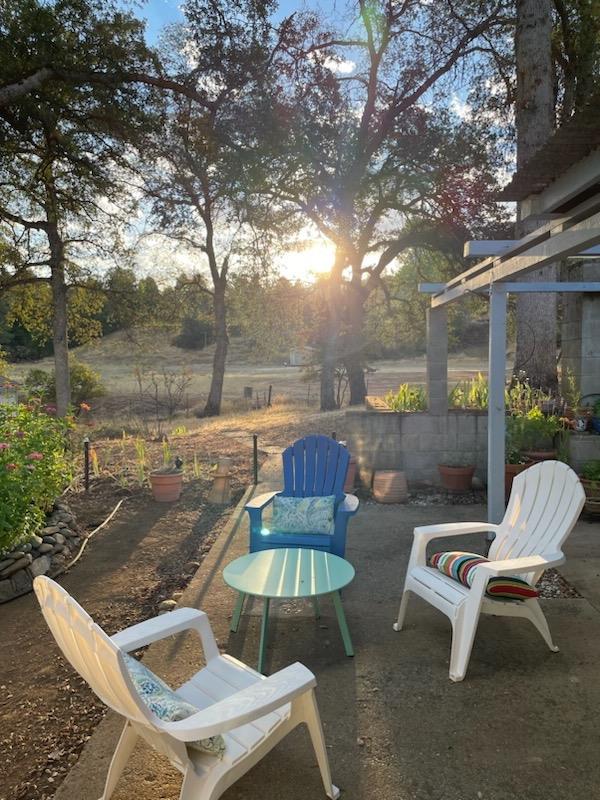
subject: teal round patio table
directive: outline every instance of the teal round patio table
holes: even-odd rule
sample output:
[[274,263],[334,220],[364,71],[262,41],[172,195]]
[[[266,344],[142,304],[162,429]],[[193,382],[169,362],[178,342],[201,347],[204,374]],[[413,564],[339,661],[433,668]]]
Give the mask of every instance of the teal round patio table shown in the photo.
[[310,598],[314,599],[318,614],[318,596],[331,594],[347,657],[355,655],[342,604],[340,590],[349,584],[355,576],[355,570],[349,562],[338,556],[322,551],[303,548],[279,548],[250,553],[235,560],[225,567],[223,574],[225,582],[239,593],[231,624],[231,632],[237,631],[246,595],[264,598],[258,664],[257,670],[262,673],[265,654],[270,600]]

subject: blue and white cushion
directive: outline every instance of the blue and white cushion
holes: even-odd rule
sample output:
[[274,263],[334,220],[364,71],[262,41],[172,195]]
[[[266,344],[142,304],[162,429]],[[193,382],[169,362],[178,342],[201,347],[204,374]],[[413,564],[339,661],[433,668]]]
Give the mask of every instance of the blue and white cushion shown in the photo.
[[[142,663],[127,654],[123,653],[125,665],[141,700],[155,716],[164,721],[176,721],[185,719],[199,711],[196,707],[184,700],[165,683]],[[216,735],[212,737],[185,743],[190,747],[203,753],[222,758],[226,748],[225,741],[221,735]]]
[[278,533],[303,534],[333,534],[334,526],[335,496],[303,497],[287,497],[276,495],[273,504],[273,512],[271,524],[271,529]]

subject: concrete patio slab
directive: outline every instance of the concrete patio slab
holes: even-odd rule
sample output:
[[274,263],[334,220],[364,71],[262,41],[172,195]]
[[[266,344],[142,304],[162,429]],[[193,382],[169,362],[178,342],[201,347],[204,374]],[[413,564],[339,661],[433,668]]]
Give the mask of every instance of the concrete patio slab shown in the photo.
[[[573,555],[566,577],[588,598],[545,600],[543,604],[560,653],[552,654],[534,629],[522,620],[482,618],[467,678],[459,685],[448,680],[450,628],[446,618],[417,599],[410,606],[406,630],[396,634],[393,628],[414,525],[485,517],[483,506],[418,507],[365,504],[350,526],[347,557],[356,567],[356,579],[342,594],[356,653],[355,658],[346,658],[331,604],[324,600],[320,621],[308,614],[280,615],[272,620],[266,668],[269,674],[299,659],[317,674],[317,690],[335,782],[351,800],[588,800],[600,794],[599,737],[598,733],[600,638],[600,524],[581,522],[571,538],[566,553]],[[253,614],[243,617],[237,635],[228,632],[234,597],[220,576],[226,563],[247,551],[247,530],[244,519],[224,532],[185,592],[181,604],[203,608],[209,615],[221,648],[254,666],[258,651],[259,619]],[[306,731],[298,729],[223,796],[228,800],[307,800],[324,796]],[[95,732],[80,759],[56,794],[56,800],[96,800],[101,796],[105,774],[121,723],[110,714]],[[117,800],[176,800],[180,785],[179,775],[145,746],[139,746],[113,797]],[[198,668],[198,643],[189,635],[152,645],[144,659],[176,685]],[[465,550],[482,540],[468,537]]]

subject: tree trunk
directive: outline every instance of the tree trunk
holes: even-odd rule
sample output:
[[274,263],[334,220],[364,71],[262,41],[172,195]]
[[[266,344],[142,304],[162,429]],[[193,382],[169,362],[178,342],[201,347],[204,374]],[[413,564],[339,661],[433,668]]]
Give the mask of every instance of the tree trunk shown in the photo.
[[350,392],[349,405],[363,405],[366,395],[366,387],[364,369],[365,329],[365,319],[364,298],[362,292],[351,284],[347,287],[348,293],[347,302],[345,306],[346,318],[346,333],[344,341],[344,361],[348,377],[348,384]]
[[[555,118],[551,41],[552,33],[552,0],[517,0],[517,21],[515,39],[517,75],[517,89],[515,111],[517,134],[517,168],[521,169],[553,133]],[[532,386],[554,391],[557,387],[557,299],[553,293],[538,294],[517,294],[516,305],[517,329],[515,365],[515,373],[525,372]],[[527,281],[557,281],[557,266],[551,265],[523,277]],[[519,209],[516,234],[519,238],[539,226],[541,222],[534,218],[521,222],[521,210]]]
[[226,279],[222,278],[215,282],[213,297],[213,309],[215,333],[215,349],[209,394],[202,416],[219,416],[221,412],[222,394],[229,341],[227,329],[227,320],[225,296],[226,284]]
[[53,344],[57,415],[62,417],[67,414],[71,400],[67,323],[67,290],[64,269],[64,250],[62,241],[55,224],[51,224],[47,230],[50,247],[50,260],[52,299],[53,303]]
[[325,308],[327,317],[325,327],[322,356],[320,394],[320,407],[322,411],[334,410],[338,408],[335,386],[335,373],[339,358],[340,314],[341,286],[341,276],[334,265],[326,287],[326,299]]

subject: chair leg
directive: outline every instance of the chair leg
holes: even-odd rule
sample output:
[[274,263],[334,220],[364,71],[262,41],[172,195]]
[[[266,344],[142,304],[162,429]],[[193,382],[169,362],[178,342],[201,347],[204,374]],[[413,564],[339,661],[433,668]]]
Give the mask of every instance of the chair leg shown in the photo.
[[123,770],[127,763],[135,746],[138,736],[129,722],[126,722],[111,761],[107,775],[104,791],[101,800],[109,800],[113,793],[116,787]]
[[216,791],[214,794],[206,784],[206,779],[200,776],[196,773],[192,764],[189,764],[184,776],[179,797],[179,800],[217,800],[221,793]]
[[306,724],[309,732],[317,760],[326,794],[332,800],[337,800],[340,794],[339,790],[332,782],[329,760],[326,748],[318,707],[313,689],[302,696],[296,701],[300,707],[301,717]]
[[452,622],[452,640],[449,676],[453,682],[459,682],[463,680],[466,674],[471,654],[479,619],[479,608],[475,609],[468,602],[459,609],[457,617]]
[[407,609],[410,592],[411,591],[405,588],[402,595],[398,616],[397,621],[393,626],[394,631],[401,631],[403,627]]
[[555,652],[559,652],[559,647],[554,644],[546,618],[537,599],[526,600],[524,604],[524,609],[527,613],[527,617],[537,629],[548,646],[551,651]]

